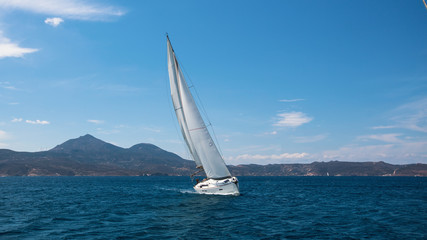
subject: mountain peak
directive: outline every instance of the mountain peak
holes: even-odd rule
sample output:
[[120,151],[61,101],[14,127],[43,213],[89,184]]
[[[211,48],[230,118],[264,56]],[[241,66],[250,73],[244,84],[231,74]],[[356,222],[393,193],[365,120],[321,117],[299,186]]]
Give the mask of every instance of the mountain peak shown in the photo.
[[50,150],[50,151],[55,152],[63,152],[67,153],[74,152],[92,152],[103,151],[114,150],[123,149],[114,145],[103,141],[89,134],[86,134],[75,139],[71,139],[61,144]]
[[93,139],[98,139],[93,136],[89,134],[87,134],[83,136],[78,137],[80,138]]
[[157,146],[153,144],[145,143],[139,143],[141,144],[137,144],[129,148],[129,149],[135,151],[142,150],[146,151],[145,150],[157,151],[155,150],[163,150]]

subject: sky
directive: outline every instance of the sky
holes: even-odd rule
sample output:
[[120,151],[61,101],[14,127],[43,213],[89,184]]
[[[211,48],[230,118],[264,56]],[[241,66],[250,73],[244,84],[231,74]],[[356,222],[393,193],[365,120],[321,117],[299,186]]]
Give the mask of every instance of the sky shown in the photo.
[[187,159],[191,158],[180,133],[170,98],[167,65],[166,33],[168,33],[181,65],[207,114],[204,119],[212,124],[219,148],[227,164],[309,163],[316,161],[382,161],[394,164],[427,163],[427,9],[422,0],[371,0],[349,1],[336,0],[316,1],[305,0],[233,1],[192,1],[46,0],[0,0],[0,148],[31,152],[48,150],[67,140],[88,134],[126,149],[137,143],[151,143]]

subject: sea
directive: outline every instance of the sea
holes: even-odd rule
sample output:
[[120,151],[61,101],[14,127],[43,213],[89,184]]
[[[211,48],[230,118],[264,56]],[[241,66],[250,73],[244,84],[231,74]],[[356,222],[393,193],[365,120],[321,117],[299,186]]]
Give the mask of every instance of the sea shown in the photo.
[[0,177],[0,239],[427,239],[427,178],[419,177],[239,177],[241,196],[217,196],[196,194],[192,188],[192,183],[189,177],[172,177],[149,176],[145,177]]

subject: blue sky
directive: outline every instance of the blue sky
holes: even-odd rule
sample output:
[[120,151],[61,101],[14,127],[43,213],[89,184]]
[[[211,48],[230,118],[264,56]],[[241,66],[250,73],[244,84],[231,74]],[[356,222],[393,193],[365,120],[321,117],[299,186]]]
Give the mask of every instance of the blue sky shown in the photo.
[[0,147],[20,151],[34,151],[47,150],[69,139],[89,134],[122,147],[128,147],[141,142],[151,143],[190,159],[180,134],[169,95],[165,33],[168,32],[176,53],[188,77],[194,84],[212,123],[225,160],[229,164],[254,163],[304,163],[316,161],[383,161],[391,163],[427,163],[427,10],[421,0],[385,1],[328,1],[154,1],[0,0]]

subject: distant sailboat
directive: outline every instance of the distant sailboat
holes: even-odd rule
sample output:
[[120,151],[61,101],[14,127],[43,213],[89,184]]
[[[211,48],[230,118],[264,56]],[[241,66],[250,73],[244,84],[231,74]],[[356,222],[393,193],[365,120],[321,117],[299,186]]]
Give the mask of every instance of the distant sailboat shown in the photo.
[[196,167],[200,169],[197,173],[203,171],[206,173],[207,179],[197,183],[194,188],[198,193],[205,194],[230,195],[239,195],[239,187],[237,177],[232,177],[224,161],[211,137],[207,128],[196,105],[191,93],[180,68],[170,41],[167,36],[168,62],[168,70],[169,74],[171,95],[175,112],[179,123],[182,134],[190,152],[196,164]]

